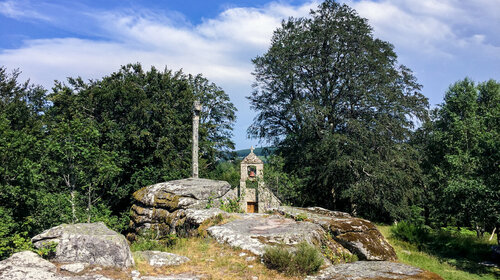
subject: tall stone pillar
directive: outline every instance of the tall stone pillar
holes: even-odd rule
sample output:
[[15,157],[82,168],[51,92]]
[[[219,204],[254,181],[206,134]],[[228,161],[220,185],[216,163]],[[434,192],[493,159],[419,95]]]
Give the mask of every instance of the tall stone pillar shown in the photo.
[[198,145],[199,129],[199,125],[200,113],[202,108],[200,102],[196,100],[195,102],[194,100],[193,113],[193,126],[192,147],[192,176],[193,178],[197,178],[199,177],[198,168],[198,152],[199,150]]

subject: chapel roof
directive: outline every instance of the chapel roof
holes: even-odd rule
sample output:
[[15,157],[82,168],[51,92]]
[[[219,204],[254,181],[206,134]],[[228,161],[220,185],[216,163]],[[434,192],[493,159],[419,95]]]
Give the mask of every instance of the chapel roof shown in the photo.
[[243,159],[242,163],[247,164],[263,164],[263,161],[255,155],[253,151],[254,149],[255,148],[251,147],[251,151],[249,155],[248,155]]

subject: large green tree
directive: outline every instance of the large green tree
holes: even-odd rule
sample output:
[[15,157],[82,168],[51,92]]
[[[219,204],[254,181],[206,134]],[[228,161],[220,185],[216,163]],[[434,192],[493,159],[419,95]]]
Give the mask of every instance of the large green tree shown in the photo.
[[307,197],[302,199],[304,204],[317,204],[331,208],[350,211],[373,219],[384,220],[401,218],[408,214],[410,205],[417,197],[420,175],[416,152],[408,143],[415,121],[426,116],[427,100],[420,92],[420,87],[409,68],[397,64],[397,57],[390,43],[375,38],[367,21],[346,5],[327,0],[306,18],[289,18],[274,33],[269,50],[265,54],[254,59],[255,92],[249,97],[252,106],[258,114],[249,130],[250,135],[274,142],[285,159],[285,169],[305,179],[302,192]]
[[192,107],[195,99],[201,100],[203,106],[200,128],[200,154],[202,158],[200,169],[204,172],[206,168],[215,168],[215,163],[221,156],[223,151],[234,147],[231,138],[232,126],[235,120],[235,108],[223,90],[200,75],[192,76],[179,71],[175,72],[167,69],[160,71],[153,67],[145,72],[140,64],[129,64],[118,71],[99,80],[86,83],[78,78],[68,80],[68,84],[57,83],[50,97],[54,105],[50,109],[50,115],[62,120],[88,119],[96,129],[96,139],[91,139],[96,154],[103,153],[113,157],[112,163],[119,171],[113,179],[106,178],[107,184],[101,184],[100,198],[116,211],[123,211],[129,207],[130,193],[146,185],[168,180],[188,177],[191,170],[191,159]]
[[38,207],[37,195],[44,192],[47,186],[44,174],[44,168],[39,159],[44,157],[42,138],[43,124],[41,120],[43,111],[47,104],[45,98],[45,90],[38,86],[31,85],[29,81],[22,83],[18,81],[20,72],[16,70],[9,74],[6,68],[0,66],[0,221],[0,259],[7,256],[23,244],[26,238],[39,224],[35,223],[30,216]]
[[500,83],[492,80],[477,85],[469,79],[464,79],[450,86],[445,95],[444,102],[434,113],[432,121],[421,129],[426,135],[424,168],[428,176],[427,185],[430,195],[426,197],[427,201],[424,205],[428,210],[430,217],[442,224],[454,223],[459,226],[474,226],[479,234],[486,229],[491,229],[500,224],[500,152]]

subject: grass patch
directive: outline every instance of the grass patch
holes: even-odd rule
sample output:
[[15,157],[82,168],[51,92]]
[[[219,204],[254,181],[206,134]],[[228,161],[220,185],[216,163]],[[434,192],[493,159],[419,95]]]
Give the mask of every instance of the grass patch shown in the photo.
[[[253,276],[257,276],[259,280],[296,280],[304,278],[281,274],[274,270],[267,269],[265,265],[261,263],[259,257],[249,261],[246,258],[254,255],[240,249],[234,249],[226,245],[219,244],[210,238],[196,237],[187,239],[182,238],[173,246],[166,248],[165,250],[172,253],[188,257],[191,261],[178,266],[162,267],[159,268],[150,266],[145,262],[140,260],[136,260],[136,269],[143,275],[148,275],[152,276],[176,274],[191,274],[194,272],[199,275],[203,275],[208,279],[228,280],[243,279],[252,279]],[[240,256],[244,252],[246,256]]]
[[171,234],[165,235],[160,238],[159,239],[155,238],[155,234],[150,231],[146,231],[142,234],[137,236],[135,241],[129,245],[132,252],[139,251],[144,251],[148,250],[155,251],[167,251],[169,247],[175,246],[181,239],[176,236],[175,234]]
[[[494,280],[500,278],[500,270],[495,268],[486,267],[477,263],[481,261],[480,257],[485,255],[475,252],[482,252],[483,249],[473,248],[474,244],[485,242],[477,239],[473,243],[469,239],[457,238],[456,233],[451,234],[446,234],[442,231],[433,239],[432,234],[427,244],[412,244],[406,241],[398,240],[391,232],[391,227],[378,225],[378,228],[394,248],[400,261],[435,273],[447,280],[472,280],[476,279],[485,280]],[[436,247],[431,248],[429,244],[435,244]]]
[[289,275],[306,275],[316,273],[324,262],[320,252],[314,247],[306,242],[302,242],[298,244],[295,252],[290,252],[283,246],[275,246],[266,248],[263,258],[263,262],[267,267]]

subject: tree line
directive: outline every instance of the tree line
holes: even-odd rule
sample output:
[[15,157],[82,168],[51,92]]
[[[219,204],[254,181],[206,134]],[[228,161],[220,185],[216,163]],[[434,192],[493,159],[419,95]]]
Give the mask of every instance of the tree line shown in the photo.
[[[392,44],[375,38],[367,21],[346,5],[327,0],[307,17],[285,19],[273,35],[268,52],[254,59],[255,90],[248,98],[257,115],[248,131],[249,135],[272,143],[276,148],[268,161],[264,174],[267,185],[286,203],[298,206],[319,206],[386,223],[407,220],[435,227],[447,226],[472,227],[480,234],[500,226],[500,83],[494,80],[478,83],[466,78],[450,86],[442,104],[432,110],[410,68],[399,64]],[[190,177],[192,103],[197,98],[203,105],[200,130],[200,177],[228,180],[235,187],[240,179],[238,161],[220,161],[230,155],[234,145],[231,139],[236,109],[222,89],[201,75],[192,76],[179,71],[150,69],[145,71],[140,64],[130,64],[99,80],[84,81],[80,78],[70,78],[65,82],[55,82],[51,91],[19,80],[19,72],[0,67],[0,220],[0,259],[29,244],[29,237],[59,223],[103,221],[115,230],[126,231],[132,192],[144,186],[168,180]]]
[[450,86],[441,104],[430,111],[428,100],[421,92],[422,87],[408,67],[398,64],[394,47],[389,43],[375,38],[368,22],[347,5],[326,0],[307,17],[285,19],[273,35],[269,51],[253,60],[255,82],[253,94],[248,97],[253,108],[258,113],[248,132],[253,137],[264,139],[277,147],[277,156],[271,160],[267,173],[267,182],[282,198],[298,206],[320,206],[330,209],[344,211],[376,221],[389,223],[409,219],[437,227],[449,225],[474,227],[479,234],[500,227],[500,83],[494,80],[478,83],[466,78]]
[[169,70],[160,71],[155,68],[145,71],[140,64],[130,64],[99,80],[85,82],[80,78],[70,78],[64,83],[56,81],[50,93],[41,87],[18,81],[19,71],[9,73],[6,68],[0,66],[0,217],[0,257],[6,257],[16,248],[27,246],[29,237],[57,224],[102,221],[117,230],[122,231],[128,227],[128,214],[131,203],[131,193],[147,185],[169,180],[189,177],[191,162],[191,132],[192,107],[195,98],[203,103],[200,122],[200,164],[201,176],[209,177],[217,162],[235,147],[231,139],[236,109],[222,89],[201,75],[195,76]]

